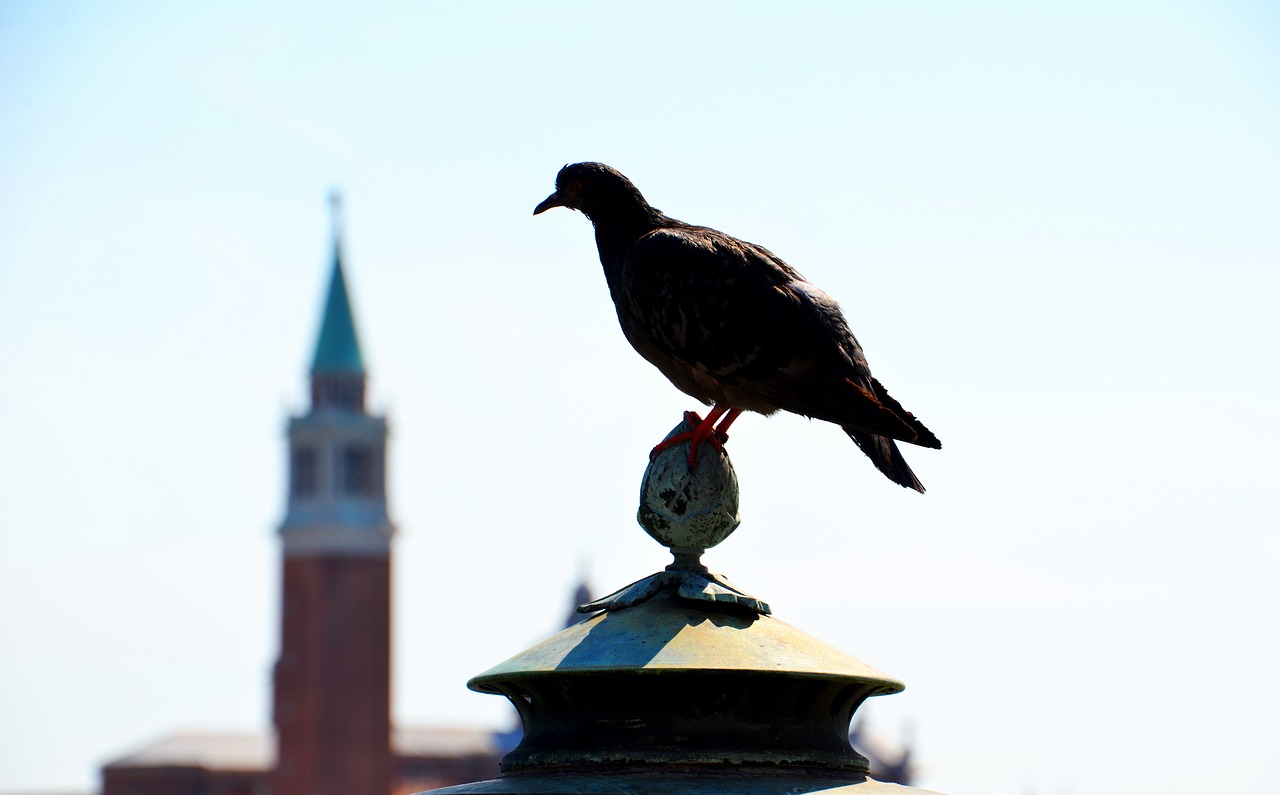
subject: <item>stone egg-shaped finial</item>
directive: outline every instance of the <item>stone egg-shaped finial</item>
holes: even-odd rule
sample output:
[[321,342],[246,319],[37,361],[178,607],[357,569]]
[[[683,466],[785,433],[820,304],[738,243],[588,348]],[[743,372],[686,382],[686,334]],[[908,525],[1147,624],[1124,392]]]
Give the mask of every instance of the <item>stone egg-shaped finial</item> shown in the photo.
[[[695,469],[691,470],[688,463],[689,443],[684,442],[660,451],[650,461],[642,480],[638,521],[650,536],[674,552],[697,554],[724,541],[739,525],[739,490],[735,472],[727,454],[720,445],[707,441],[699,446]],[[667,438],[691,431],[693,426],[685,419],[668,434]]]

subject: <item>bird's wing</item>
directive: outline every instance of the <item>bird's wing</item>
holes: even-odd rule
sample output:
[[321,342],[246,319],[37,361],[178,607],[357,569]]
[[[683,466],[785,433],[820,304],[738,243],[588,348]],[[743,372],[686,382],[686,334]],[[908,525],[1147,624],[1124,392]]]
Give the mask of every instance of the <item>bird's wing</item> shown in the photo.
[[[867,363],[836,302],[767,250],[712,230],[696,227],[663,228],[642,237],[628,251],[622,266],[622,281],[627,287],[619,313],[626,333],[639,350],[680,386],[682,379],[712,379],[727,392],[751,398],[746,407],[760,410],[759,405],[854,426],[870,432],[910,441],[917,435],[910,426],[877,399]],[[702,395],[686,389],[700,398],[722,400],[713,392]],[[689,373],[670,371],[688,367]]]

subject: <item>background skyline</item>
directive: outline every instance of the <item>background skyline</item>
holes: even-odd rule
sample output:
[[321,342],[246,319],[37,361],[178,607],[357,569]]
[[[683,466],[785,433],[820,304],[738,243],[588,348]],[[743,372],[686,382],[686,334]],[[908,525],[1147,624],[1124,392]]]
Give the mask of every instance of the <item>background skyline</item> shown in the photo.
[[836,427],[789,416],[739,419],[729,448],[741,483],[743,526],[705,562],[772,605],[778,617],[906,681],[907,690],[863,707],[879,733],[915,737],[922,787],[998,795],[1259,789],[1279,776],[1276,618],[1277,367],[1280,223],[1280,11],[1263,2],[1134,2],[1078,4],[709,4],[433,5],[0,3],[0,791],[94,788],[100,764],[173,729],[267,729],[276,635],[287,415],[300,412],[329,264],[328,190],[343,190],[347,274],[370,377],[370,405],[390,420],[389,499],[395,523],[393,716],[398,723],[508,724],[506,700],[467,692],[466,680],[556,630],[581,571],[604,593],[662,568],[668,556],[633,523],[646,452],[693,404],[630,349],[617,327],[586,219],[565,210],[530,216],[564,162],[599,159],[626,173],[657,208],[766,246],[840,300],[878,378],[943,440],[942,451],[904,450],[929,492],[921,497],[887,483]]

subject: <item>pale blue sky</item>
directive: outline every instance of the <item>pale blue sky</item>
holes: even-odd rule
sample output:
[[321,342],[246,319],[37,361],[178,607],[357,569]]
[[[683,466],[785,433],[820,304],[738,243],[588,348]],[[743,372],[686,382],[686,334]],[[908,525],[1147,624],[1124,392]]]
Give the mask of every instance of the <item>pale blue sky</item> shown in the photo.
[[555,630],[584,557],[599,592],[658,570],[666,556],[632,521],[646,451],[693,405],[629,349],[616,326],[586,220],[566,210],[530,217],[564,162],[596,158],[623,170],[665,212],[764,244],[841,300],[879,378],[944,440],[943,451],[906,450],[929,493],[920,497],[888,484],[835,427],[790,417],[740,419],[730,446],[742,485],[743,528],[706,560],[790,622],[907,681],[906,692],[870,703],[866,713],[890,740],[914,732],[925,785],[958,794],[1262,791],[1279,778],[1276,501],[1280,387],[1273,348],[1280,337],[1280,12],[1265,2],[1120,2],[1101,3],[555,4],[178,4],[0,2],[0,791],[94,787],[99,764],[175,728],[266,728],[275,637],[285,417],[300,409],[328,264],[327,191],[345,191],[348,273],[377,407],[392,421],[391,500],[397,522],[394,713],[400,723],[506,723],[505,702],[466,691],[465,680]]

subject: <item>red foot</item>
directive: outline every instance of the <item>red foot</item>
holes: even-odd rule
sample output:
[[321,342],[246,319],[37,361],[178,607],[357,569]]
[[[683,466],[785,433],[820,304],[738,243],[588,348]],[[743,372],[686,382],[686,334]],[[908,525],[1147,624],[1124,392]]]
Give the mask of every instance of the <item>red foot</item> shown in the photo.
[[688,466],[692,471],[696,466],[698,446],[704,441],[709,442],[718,450],[724,451],[723,444],[728,441],[727,429],[742,411],[740,410],[717,407],[713,408],[704,421],[696,412],[688,411],[684,413],[684,420],[692,426],[692,430],[666,439],[653,448],[650,454],[651,461],[658,453],[684,442],[689,442]]

